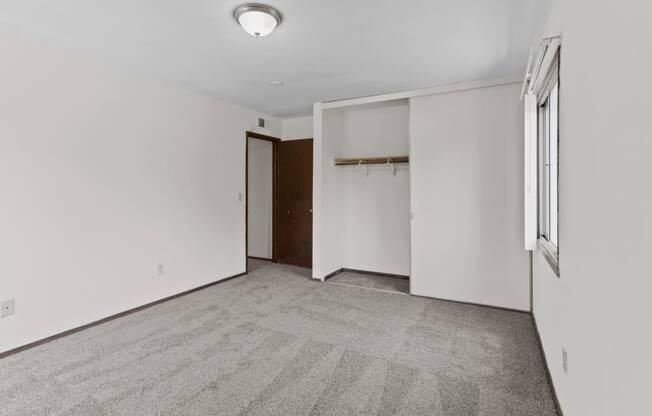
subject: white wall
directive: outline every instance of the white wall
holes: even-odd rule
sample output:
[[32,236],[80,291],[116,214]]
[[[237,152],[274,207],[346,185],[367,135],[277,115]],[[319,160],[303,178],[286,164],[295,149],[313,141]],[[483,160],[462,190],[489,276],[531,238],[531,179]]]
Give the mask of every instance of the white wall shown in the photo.
[[[651,8],[648,2],[631,0],[602,2],[557,0],[545,35],[562,34],[560,104],[559,264],[560,279],[554,275],[540,253],[535,253],[533,268],[533,307],[553,381],[565,416],[604,415],[640,416],[649,414],[650,375],[652,371],[652,334],[650,329],[652,283],[649,258],[652,229],[652,195],[649,191],[652,174],[649,114],[650,85],[646,82],[652,62],[652,27],[649,23]],[[568,351],[568,375],[562,372],[562,347]]]
[[413,294],[525,310],[530,310],[529,256],[523,249],[523,163],[522,159],[523,111],[519,98],[520,84],[509,84],[500,86],[412,98],[410,102],[410,135],[412,223],[412,268],[411,289]]
[[398,165],[396,177],[391,168],[384,166],[373,166],[368,168],[368,175],[359,167],[337,167],[332,164],[334,158],[408,155],[408,131],[409,113],[406,99],[392,102],[324,111],[324,143],[326,150],[323,161],[325,179],[329,186],[328,193],[324,195],[327,241],[326,257],[328,264],[326,274],[343,267],[348,268],[405,275],[410,275],[409,171],[407,165]]
[[307,116],[305,117],[300,117],[284,119],[282,121],[282,140],[291,140],[300,139],[313,138],[313,116]]
[[[125,72],[99,67],[93,62],[2,35],[0,41],[3,63],[0,67],[0,270],[0,298],[16,300],[16,315],[0,321],[0,352],[244,271],[245,267],[244,202],[237,197],[245,188],[245,131],[255,123],[258,113]],[[280,121],[268,117],[272,129],[262,133],[280,135]],[[164,275],[157,274],[158,264],[165,264]]]
[[342,220],[340,214],[341,208],[339,193],[339,182],[333,166],[333,159],[339,156],[340,143],[344,136],[344,115],[339,109],[320,113],[322,127],[320,135],[314,141],[315,150],[313,192],[313,208],[314,212],[313,219],[313,277],[321,279],[327,275],[343,267],[344,250],[339,231],[342,226]]
[[248,152],[248,256],[271,259],[273,243],[272,239],[273,211],[273,142],[250,138]]

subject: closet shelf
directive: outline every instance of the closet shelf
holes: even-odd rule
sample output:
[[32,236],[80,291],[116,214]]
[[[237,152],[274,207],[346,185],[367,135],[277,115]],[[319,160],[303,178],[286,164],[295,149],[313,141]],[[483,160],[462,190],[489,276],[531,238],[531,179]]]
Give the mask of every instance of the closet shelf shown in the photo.
[[409,156],[391,156],[387,157],[380,157],[358,158],[339,158],[334,160],[335,166],[356,165],[365,165],[384,164],[388,164],[409,163]]

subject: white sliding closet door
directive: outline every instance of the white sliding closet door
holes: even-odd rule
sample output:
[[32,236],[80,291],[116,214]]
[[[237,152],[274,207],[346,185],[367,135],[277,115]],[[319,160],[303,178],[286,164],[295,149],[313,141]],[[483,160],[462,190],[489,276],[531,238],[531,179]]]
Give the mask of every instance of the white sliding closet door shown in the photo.
[[410,172],[411,208],[414,216],[411,226],[412,249],[411,270],[411,290],[413,294],[524,310],[530,310],[529,256],[523,248],[523,114],[519,83],[500,86],[412,98],[410,102]]

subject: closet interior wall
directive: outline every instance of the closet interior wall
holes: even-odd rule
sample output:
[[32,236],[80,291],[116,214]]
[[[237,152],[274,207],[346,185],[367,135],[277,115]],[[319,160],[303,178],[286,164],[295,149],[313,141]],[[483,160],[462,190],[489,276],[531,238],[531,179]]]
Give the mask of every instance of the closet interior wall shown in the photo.
[[323,271],[326,275],[343,268],[401,275],[410,275],[410,215],[409,164],[397,164],[395,169],[389,165],[351,166],[334,166],[334,158],[358,158],[383,156],[403,156],[409,154],[409,108],[407,99],[323,111],[322,163],[323,169]]

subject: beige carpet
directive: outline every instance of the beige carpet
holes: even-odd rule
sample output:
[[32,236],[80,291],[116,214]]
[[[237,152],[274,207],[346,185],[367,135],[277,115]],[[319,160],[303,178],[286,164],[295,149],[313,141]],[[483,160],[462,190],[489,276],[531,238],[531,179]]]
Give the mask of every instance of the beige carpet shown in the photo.
[[0,360],[0,415],[31,415],[447,415],[544,416],[556,413],[529,315],[312,281],[305,270],[255,262],[250,274],[124,317]]

